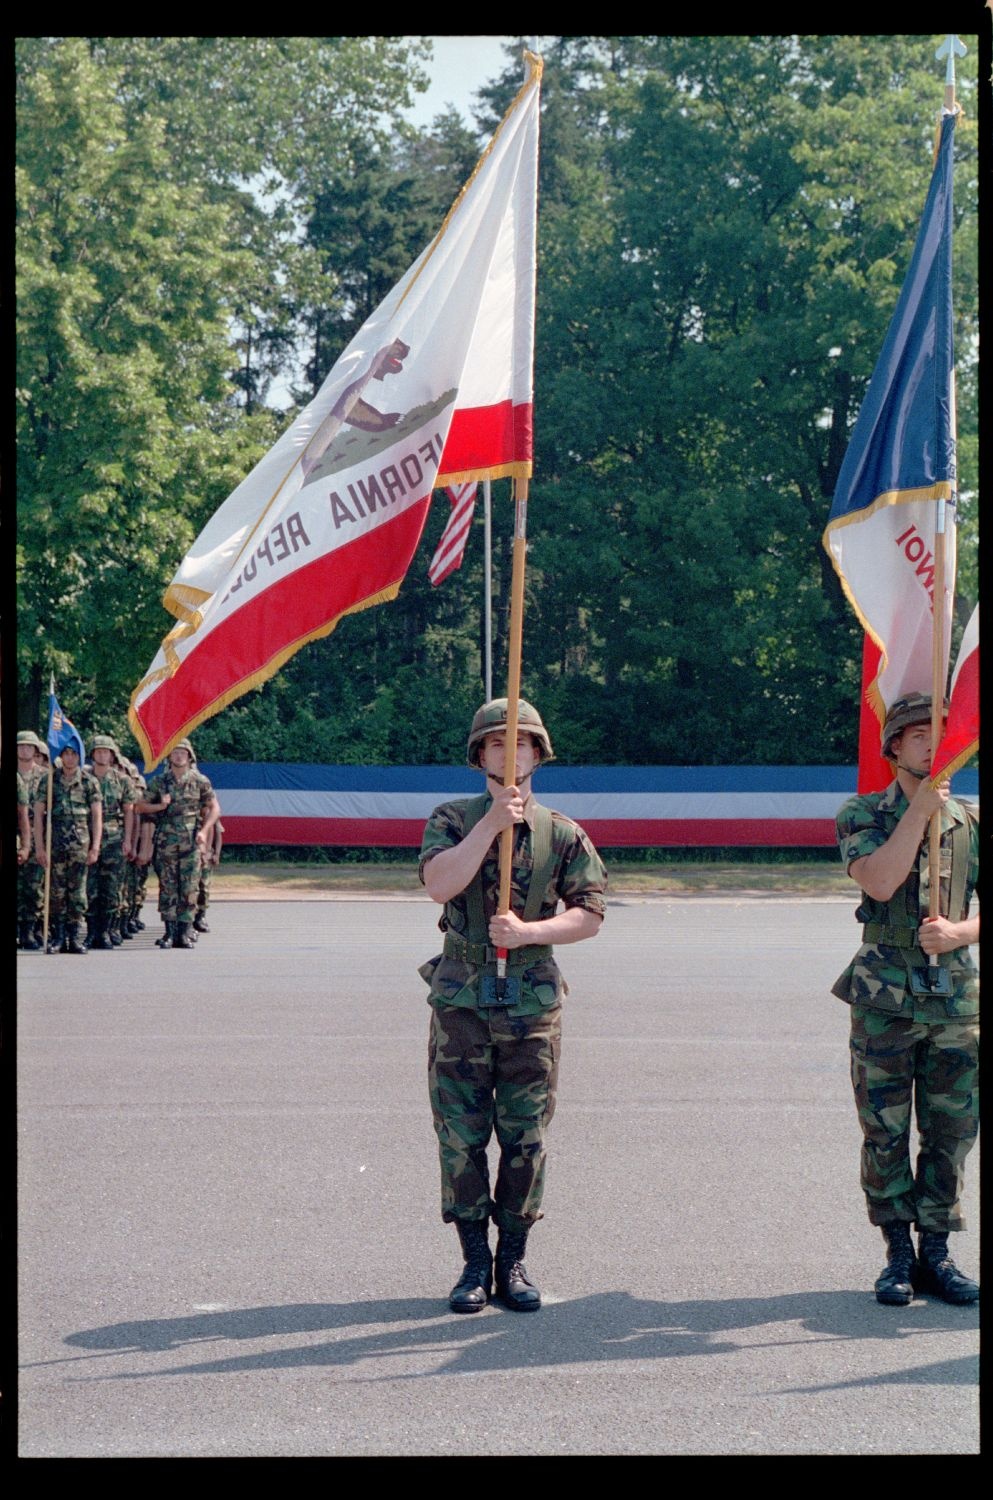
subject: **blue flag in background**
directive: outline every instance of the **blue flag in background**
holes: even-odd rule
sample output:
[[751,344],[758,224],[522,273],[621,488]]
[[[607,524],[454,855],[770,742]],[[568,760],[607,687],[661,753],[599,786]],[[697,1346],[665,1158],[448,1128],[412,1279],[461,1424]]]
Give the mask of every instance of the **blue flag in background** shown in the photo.
[[53,764],[56,757],[64,747],[68,746],[76,749],[82,766],[85,759],[85,752],[82,739],[75,727],[62,710],[53,689],[50,693],[49,704],[49,717],[47,739],[50,757]]

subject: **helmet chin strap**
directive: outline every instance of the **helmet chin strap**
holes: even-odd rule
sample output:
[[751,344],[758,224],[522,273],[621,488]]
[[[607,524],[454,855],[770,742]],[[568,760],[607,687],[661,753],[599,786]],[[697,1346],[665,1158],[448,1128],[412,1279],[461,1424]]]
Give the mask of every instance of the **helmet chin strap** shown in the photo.
[[930,770],[920,770],[906,766],[897,759],[896,764],[898,769],[921,781],[930,777]]

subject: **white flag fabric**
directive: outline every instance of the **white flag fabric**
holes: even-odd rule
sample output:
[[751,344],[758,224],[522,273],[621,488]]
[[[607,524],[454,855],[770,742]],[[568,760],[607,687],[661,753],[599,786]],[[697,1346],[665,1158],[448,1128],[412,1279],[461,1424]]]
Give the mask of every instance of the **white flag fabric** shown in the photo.
[[301,645],[330,633],[344,615],[396,597],[420,538],[434,487],[481,478],[530,477],[532,454],[532,396],[540,59],[525,53],[529,75],[433,241],[351,341],[313,400],[212,517],[180,565],[163,600],[177,620],[131,699],[129,719],[148,765],[153,765],[197,725],[273,674]]

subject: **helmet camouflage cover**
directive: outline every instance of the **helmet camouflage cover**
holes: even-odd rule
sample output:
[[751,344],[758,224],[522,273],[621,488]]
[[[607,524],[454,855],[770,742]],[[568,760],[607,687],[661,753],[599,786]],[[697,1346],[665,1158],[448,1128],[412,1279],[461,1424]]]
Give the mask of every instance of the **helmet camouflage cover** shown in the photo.
[[[467,746],[467,763],[474,769],[479,769],[478,749],[486,735],[504,728],[507,722],[508,699],[500,698],[485,703],[476,713],[473,719]],[[549,735],[536,709],[524,700],[518,700],[518,732],[530,733],[540,744],[542,761],[555,758]]]
[[115,741],[111,736],[103,734],[96,734],[92,737],[89,749],[89,753],[91,757],[94,751],[99,748],[111,750],[119,764],[121,763],[121,754]]
[[[932,695],[913,691],[894,702],[887,713],[881,736],[881,752],[884,757],[892,759],[891,744],[907,727],[923,723],[930,723],[932,715]],[[947,714],[948,705],[946,701],[943,706],[943,712]]]
[[35,749],[39,749],[44,748],[39,738],[35,732],[30,730],[22,730],[17,733],[17,744],[29,744]]

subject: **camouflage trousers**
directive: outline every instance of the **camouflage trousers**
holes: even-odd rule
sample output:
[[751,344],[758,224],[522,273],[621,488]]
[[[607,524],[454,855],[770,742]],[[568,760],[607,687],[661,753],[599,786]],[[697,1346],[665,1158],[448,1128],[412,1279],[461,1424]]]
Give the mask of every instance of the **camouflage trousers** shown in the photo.
[[124,903],[126,911],[143,905],[148,876],[148,865],[142,865],[134,860],[127,863],[124,879]]
[[102,843],[99,858],[88,870],[87,889],[89,913],[97,918],[102,930],[107,924],[115,919],[122,906],[122,893],[127,863],[123,854],[123,844],[120,838],[105,838]]
[[[429,1035],[429,1089],[435,1131],[439,1142],[443,1221],[482,1220],[492,1216],[497,1224],[507,1228],[529,1226],[540,1218],[545,1168],[545,1128],[554,1114],[561,1039],[561,1006],[532,1016],[510,1017],[504,1008],[482,1011],[452,1006],[432,1007]],[[491,1199],[487,1147],[494,1130],[501,1150],[495,1190]]]
[[213,866],[209,863],[204,862],[199,881],[197,894],[196,911],[197,915],[202,916],[206,911],[210,903],[211,875]]
[[[978,1080],[979,1020],[955,1020],[931,1025],[853,1004],[850,1041],[852,1080],[862,1133],[861,1178],[870,1221],[878,1226],[901,1219],[932,1231],[955,1231],[966,1227],[959,1203],[964,1175],[964,1164],[978,1134]],[[916,1174],[912,1171],[909,1140],[912,1103],[916,1112],[918,1143]]]
[[63,852],[52,851],[50,870],[50,896],[49,915],[52,922],[63,920],[73,924],[85,918],[88,909],[87,894],[87,849],[76,849]]
[[195,843],[192,848],[181,852],[171,848],[156,852],[154,864],[159,880],[159,896],[158,909],[163,921],[190,922],[193,917],[196,905],[201,866],[201,850]]
[[37,922],[42,918],[44,895],[44,870],[36,861],[32,855],[17,871],[17,912],[19,921]]

